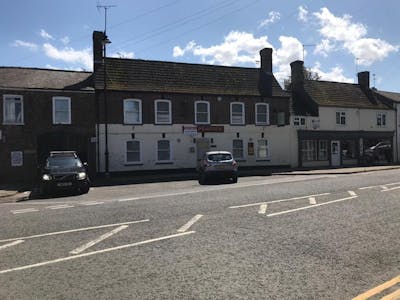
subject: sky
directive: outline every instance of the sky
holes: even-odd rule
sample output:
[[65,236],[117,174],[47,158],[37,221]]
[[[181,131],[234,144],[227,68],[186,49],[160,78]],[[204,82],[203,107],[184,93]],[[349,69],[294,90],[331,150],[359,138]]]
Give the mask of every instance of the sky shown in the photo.
[[1,35],[0,66],[28,67],[92,71],[92,34],[94,30],[105,31],[104,8],[97,6],[107,6],[107,35],[112,43],[107,46],[107,56],[126,58],[249,67],[259,67],[259,51],[267,46],[273,48],[273,72],[281,84],[290,76],[290,63],[296,60],[304,60],[305,67],[318,74],[321,80],[356,83],[357,72],[369,70],[371,86],[384,91],[400,92],[400,37],[398,33],[400,26],[400,0],[367,1],[363,0],[337,0],[333,1],[311,0],[243,0],[239,1],[225,0],[166,0],[162,1],[150,0],[142,1],[126,0],[0,0],[0,28]]

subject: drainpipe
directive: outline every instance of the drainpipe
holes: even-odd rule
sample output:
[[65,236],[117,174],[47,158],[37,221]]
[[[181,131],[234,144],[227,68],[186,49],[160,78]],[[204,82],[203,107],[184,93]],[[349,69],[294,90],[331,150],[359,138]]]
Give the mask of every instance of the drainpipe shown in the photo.
[[105,176],[109,178],[109,159],[108,138],[108,111],[107,90],[107,79],[106,58],[106,45],[111,43],[111,42],[107,37],[105,33],[104,34],[104,38],[102,42],[103,44],[103,49],[104,57],[103,55],[104,79],[103,77],[104,83],[104,111],[105,133]]

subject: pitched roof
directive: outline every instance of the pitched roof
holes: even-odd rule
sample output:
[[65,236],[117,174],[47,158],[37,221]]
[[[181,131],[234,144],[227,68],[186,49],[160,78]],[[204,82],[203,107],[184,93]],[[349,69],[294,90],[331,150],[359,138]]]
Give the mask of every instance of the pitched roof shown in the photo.
[[55,90],[53,89],[76,90],[93,90],[92,73],[90,72],[69,71],[61,70],[43,69],[33,68],[11,67],[0,67],[0,88],[13,88],[36,89],[48,89]]
[[[180,93],[213,94],[260,96],[259,81],[260,73],[260,69],[255,68],[232,67],[198,64],[180,63],[172,62],[128,59],[106,58],[107,85],[108,89],[112,90],[145,92]],[[283,97],[289,96],[280,86],[274,76],[269,75],[272,83],[272,96]],[[102,89],[103,85],[104,68],[99,67],[95,82],[96,88]]]
[[395,102],[396,102],[400,103],[400,93],[393,92],[381,91],[375,90],[375,92]]
[[344,83],[312,80],[304,80],[304,88],[309,97],[316,103],[321,106],[331,106],[340,107],[359,108],[382,109],[388,109],[390,108],[377,99],[370,90],[364,90],[357,84]]

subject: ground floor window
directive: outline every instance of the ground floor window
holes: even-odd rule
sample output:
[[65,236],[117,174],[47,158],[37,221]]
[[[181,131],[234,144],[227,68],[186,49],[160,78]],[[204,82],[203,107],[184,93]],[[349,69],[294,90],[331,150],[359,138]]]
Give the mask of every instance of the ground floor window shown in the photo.
[[166,161],[171,161],[171,154],[170,141],[168,140],[159,140],[157,143],[157,161],[161,162]]
[[243,159],[244,157],[244,153],[243,140],[237,139],[235,140],[233,140],[232,151],[232,152],[234,159]]
[[140,163],[141,161],[141,148],[140,141],[127,141],[126,144],[126,162],[129,163]]
[[345,160],[350,160],[357,159],[356,142],[355,140],[345,140],[341,142],[342,159]]
[[318,160],[322,161],[328,159],[328,141],[326,140],[302,140],[301,145],[301,153],[302,161],[314,161]]
[[268,141],[264,139],[262,140],[258,140],[257,154],[257,158],[260,159],[269,159],[269,150]]

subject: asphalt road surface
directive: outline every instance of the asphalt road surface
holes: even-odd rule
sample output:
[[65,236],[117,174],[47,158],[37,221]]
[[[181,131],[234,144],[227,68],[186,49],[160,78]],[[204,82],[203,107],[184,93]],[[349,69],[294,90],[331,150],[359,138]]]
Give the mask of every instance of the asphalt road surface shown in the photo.
[[212,184],[201,186],[195,181],[169,182],[92,188],[88,195],[61,197],[0,205],[0,299],[354,299],[400,299],[400,169],[348,175],[310,175],[253,177],[239,178],[238,184]]

